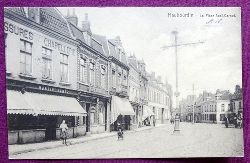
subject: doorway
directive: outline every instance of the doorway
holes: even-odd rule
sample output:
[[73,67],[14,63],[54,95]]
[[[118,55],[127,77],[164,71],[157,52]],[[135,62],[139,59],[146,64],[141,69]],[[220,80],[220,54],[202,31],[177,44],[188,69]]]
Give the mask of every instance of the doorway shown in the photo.
[[45,140],[55,140],[56,138],[56,128],[57,120],[56,116],[46,116],[45,129],[46,127],[45,136]]
[[90,103],[86,103],[86,110],[87,114],[86,119],[86,132],[90,132],[90,111],[91,113],[90,107]]

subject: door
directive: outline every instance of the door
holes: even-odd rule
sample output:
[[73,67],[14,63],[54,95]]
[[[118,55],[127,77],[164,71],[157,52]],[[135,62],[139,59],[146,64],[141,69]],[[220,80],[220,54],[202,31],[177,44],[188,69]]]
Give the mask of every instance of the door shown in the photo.
[[164,108],[162,108],[161,115],[161,122],[163,125],[164,121]]
[[86,119],[86,132],[90,132],[90,111],[91,113],[90,107],[90,103],[86,103],[86,110],[87,114]]
[[46,123],[45,127],[46,125],[45,138],[47,140],[55,140],[56,138],[56,124],[57,120],[56,116],[47,116],[46,119]]

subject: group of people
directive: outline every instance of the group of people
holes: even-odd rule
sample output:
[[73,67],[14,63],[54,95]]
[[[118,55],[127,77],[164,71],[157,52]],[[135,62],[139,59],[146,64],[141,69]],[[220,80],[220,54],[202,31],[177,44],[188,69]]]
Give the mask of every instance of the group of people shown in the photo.
[[228,128],[229,124],[233,124],[235,127],[235,128],[240,127],[238,128],[243,128],[243,122],[242,124],[243,119],[242,114],[238,113],[240,114],[235,115],[237,114],[230,115],[226,115],[224,118],[224,122],[227,129]]

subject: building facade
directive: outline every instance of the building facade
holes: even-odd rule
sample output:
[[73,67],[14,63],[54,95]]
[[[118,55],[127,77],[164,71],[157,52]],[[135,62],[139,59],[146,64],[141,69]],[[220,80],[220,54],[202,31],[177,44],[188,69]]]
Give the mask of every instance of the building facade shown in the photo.
[[222,123],[224,120],[224,118],[228,111],[230,111],[230,101],[231,95],[229,91],[223,91],[217,90],[215,94],[208,94],[208,96],[204,97],[204,101],[202,102],[201,103],[201,112],[202,118],[201,122],[210,123]]
[[101,133],[108,130],[108,109],[106,109],[110,107],[110,98],[108,88],[108,64],[109,62],[108,57],[104,50],[103,46],[100,41],[97,40],[91,30],[90,25],[87,14],[85,14],[85,19],[82,23],[82,27],[78,27],[78,19],[76,15],[73,10],[73,15],[68,12],[67,19],[70,25],[70,28],[77,42],[77,82],[78,98],[80,102],[82,107],[87,111],[86,124],[86,130],[87,134]]
[[148,84],[147,91],[148,101],[148,105],[154,114],[155,115],[154,118],[155,123],[162,124],[167,122],[170,118],[170,107],[171,109],[170,103],[170,99],[171,99],[169,91],[168,86],[162,83],[161,78],[159,75],[156,79],[155,74],[154,72],[149,75],[148,73]]
[[129,74],[129,100],[131,104],[133,107],[135,114],[135,116],[132,116],[132,122],[133,128],[138,128],[136,127],[140,126],[142,119],[141,121],[142,115],[142,104],[140,100],[141,95],[140,76],[139,67],[138,62],[135,56],[136,55],[132,55],[128,57],[128,64],[130,69]]
[[243,114],[243,103],[242,88],[241,89],[239,85],[236,85],[235,88],[235,90],[230,101],[230,111],[235,114],[237,115],[239,114]]

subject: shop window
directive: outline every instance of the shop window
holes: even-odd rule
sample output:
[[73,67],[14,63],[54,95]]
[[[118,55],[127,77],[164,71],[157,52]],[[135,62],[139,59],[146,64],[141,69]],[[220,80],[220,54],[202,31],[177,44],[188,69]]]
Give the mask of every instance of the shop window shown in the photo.
[[87,76],[86,71],[87,73],[86,68],[86,59],[85,59],[81,57],[80,60],[80,81],[86,83],[87,81]]
[[51,58],[52,54],[52,50],[42,47],[42,55],[43,65],[42,78],[45,79],[52,79],[52,56]]
[[68,82],[68,55],[64,54],[61,53],[60,70],[61,68],[60,76],[60,80],[63,82]]
[[21,38],[20,43],[21,43],[20,52],[20,73],[26,75],[31,75],[32,71],[32,43],[28,42],[29,41],[23,40]]

